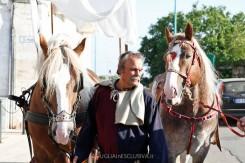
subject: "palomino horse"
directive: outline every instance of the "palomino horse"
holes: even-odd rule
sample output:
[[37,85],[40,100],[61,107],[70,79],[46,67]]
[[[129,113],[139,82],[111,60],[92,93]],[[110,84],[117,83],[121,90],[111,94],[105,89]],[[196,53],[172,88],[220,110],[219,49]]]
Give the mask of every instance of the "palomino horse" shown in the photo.
[[41,67],[38,81],[34,87],[30,101],[30,105],[29,110],[26,115],[26,119],[28,122],[28,130],[32,140],[34,152],[34,157],[31,162],[40,163],[69,163],[70,161],[69,155],[74,147],[74,143],[71,138],[80,126],[76,126],[75,116],[80,112],[76,108],[78,93],[84,86],[84,81],[89,81],[92,87],[95,83],[97,78],[92,79],[93,74],[89,71],[84,70],[79,62],[79,55],[84,50],[85,42],[85,38],[73,51],[67,41],[67,36],[61,34],[52,37],[48,43],[45,40],[43,36],[40,36],[40,44],[45,58]]
[[220,143],[218,137],[218,113],[211,108],[220,109],[220,98],[216,91],[217,76],[213,67],[210,61],[193,36],[193,27],[188,23],[185,30],[185,33],[178,34],[173,36],[167,28],[166,31],[166,35],[169,46],[168,50],[165,56],[166,68],[166,77],[164,83],[164,89],[161,104],[161,112],[162,122],[164,127],[169,150],[169,161],[172,163],[176,162],[177,156],[180,156],[180,162],[187,162],[191,155],[193,163],[202,163],[207,155],[211,143],[216,143],[220,149]]

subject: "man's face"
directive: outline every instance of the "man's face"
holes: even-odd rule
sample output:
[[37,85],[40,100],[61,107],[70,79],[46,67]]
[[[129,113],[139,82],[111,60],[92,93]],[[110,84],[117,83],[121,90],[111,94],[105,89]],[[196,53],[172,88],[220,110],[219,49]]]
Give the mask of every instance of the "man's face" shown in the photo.
[[120,79],[123,83],[125,87],[130,88],[131,88],[138,85],[139,84],[142,73],[143,68],[143,64],[141,59],[131,56],[129,56],[127,60],[125,62],[124,67],[121,72],[120,77]]

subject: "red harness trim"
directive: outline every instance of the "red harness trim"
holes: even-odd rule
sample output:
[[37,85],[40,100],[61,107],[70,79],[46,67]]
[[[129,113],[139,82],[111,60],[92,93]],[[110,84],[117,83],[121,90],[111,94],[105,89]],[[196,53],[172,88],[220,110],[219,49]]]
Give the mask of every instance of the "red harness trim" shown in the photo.
[[218,97],[216,94],[217,108],[217,109],[211,106],[207,105],[202,102],[199,102],[199,104],[206,108],[208,108],[211,110],[215,111],[217,112],[210,113],[210,111],[201,116],[196,117],[192,116],[187,116],[183,114],[177,112],[172,109],[172,106],[163,105],[164,110],[167,112],[172,116],[179,119],[183,119],[191,122],[191,129],[190,127],[191,133],[190,132],[189,142],[187,148],[187,155],[188,153],[189,155],[192,142],[192,138],[196,128],[195,123],[205,121],[213,118],[219,113],[221,116],[226,125],[232,132],[238,136],[243,137],[245,137],[245,133],[242,134],[240,133],[230,126],[228,122],[226,117],[229,117],[238,121],[240,121],[239,119],[233,116],[224,114],[221,109],[220,103],[218,99]]
[[211,119],[212,118],[216,115],[218,114],[215,112],[214,112],[211,114],[208,113],[210,112],[205,113],[203,116],[196,117],[192,116],[194,117],[183,115],[185,114],[181,114],[173,110],[172,107],[167,106],[166,108],[165,106],[165,109],[170,115],[179,119],[183,119],[189,121],[195,122],[199,122]]
[[187,121],[190,121],[191,123],[191,129],[190,127],[191,133],[190,132],[189,142],[187,148],[187,154],[191,153],[190,152],[190,150],[192,143],[192,138],[196,128],[195,124],[197,123],[195,122],[200,122],[208,120],[214,118],[217,114],[217,112],[214,112],[210,114],[210,111],[201,116],[197,117],[192,116],[191,118],[191,116],[187,116],[183,114],[181,114],[173,110],[171,106],[168,106],[164,107],[166,112],[167,112],[172,116],[179,119],[183,119]]
[[[225,123],[226,125],[229,129],[230,130],[235,134],[240,137],[245,137],[245,132],[241,133],[238,132],[238,131],[231,127],[229,123],[228,122],[226,117],[229,117],[237,121],[237,122],[240,121],[241,123],[241,120],[233,116],[223,113],[221,109],[220,105],[218,105],[218,109],[214,108],[204,104],[201,102],[200,103],[200,104],[207,108],[211,109],[219,113],[220,113],[222,119]],[[216,94],[216,99],[218,102],[218,98]]]

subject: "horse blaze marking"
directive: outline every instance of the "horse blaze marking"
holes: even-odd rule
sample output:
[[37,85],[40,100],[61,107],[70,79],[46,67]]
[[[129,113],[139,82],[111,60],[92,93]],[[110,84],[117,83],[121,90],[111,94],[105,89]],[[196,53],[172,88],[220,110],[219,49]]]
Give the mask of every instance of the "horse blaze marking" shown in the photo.
[[173,61],[176,57],[178,55],[174,52],[171,52],[171,58]]

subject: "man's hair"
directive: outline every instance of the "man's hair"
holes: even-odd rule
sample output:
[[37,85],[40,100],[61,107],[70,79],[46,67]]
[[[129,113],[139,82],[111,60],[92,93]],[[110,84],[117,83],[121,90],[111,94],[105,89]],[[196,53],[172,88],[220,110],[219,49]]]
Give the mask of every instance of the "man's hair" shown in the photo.
[[145,58],[144,57],[142,54],[143,53],[137,52],[128,51],[124,53],[119,56],[118,68],[117,69],[117,74],[120,75],[122,69],[124,69],[125,63],[126,60],[130,57],[134,57],[142,60],[142,64],[143,63]]

